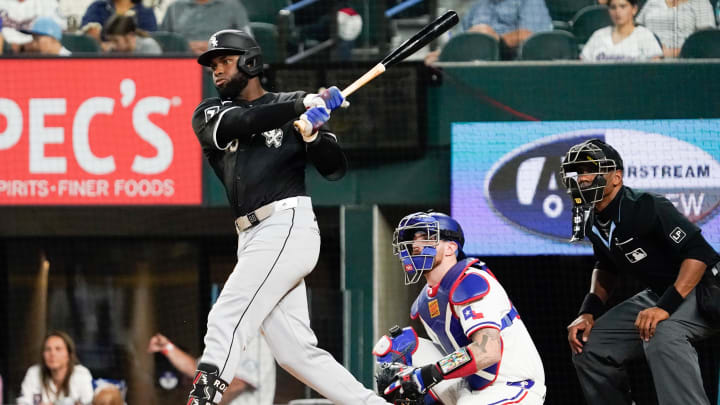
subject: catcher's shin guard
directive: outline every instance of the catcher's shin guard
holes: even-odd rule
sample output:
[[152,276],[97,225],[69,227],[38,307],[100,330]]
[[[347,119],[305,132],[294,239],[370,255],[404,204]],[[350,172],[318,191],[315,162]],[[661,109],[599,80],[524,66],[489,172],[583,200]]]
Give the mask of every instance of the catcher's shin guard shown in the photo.
[[205,363],[199,363],[196,375],[193,381],[193,388],[189,395],[188,401],[186,405],[212,405],[216,404],[215,400],[216,394],[223,394],[228,387],[228,383],[219,378],[219,371],[217,367],[213,365]]

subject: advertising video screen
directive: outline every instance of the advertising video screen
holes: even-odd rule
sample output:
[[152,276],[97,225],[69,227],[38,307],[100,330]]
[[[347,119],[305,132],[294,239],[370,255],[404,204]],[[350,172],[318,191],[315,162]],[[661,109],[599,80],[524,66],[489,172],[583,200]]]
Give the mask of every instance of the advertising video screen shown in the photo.
[[592,138],[598,138],[614,146],[624,159],[624,184],[630,187],[664,195],[685,215],[702,229],[703,234],[715,249],[720,248],[720,120],[681,120],[530,122],[457,123],[452,125],[451,192],[451,213],[464,227],[466,241],[465,252],[477,255],[579,255],[593,254],[588,242],[569,244],[571,230],[571,201],[560,179],[560,164],[564,155],[571,146]]

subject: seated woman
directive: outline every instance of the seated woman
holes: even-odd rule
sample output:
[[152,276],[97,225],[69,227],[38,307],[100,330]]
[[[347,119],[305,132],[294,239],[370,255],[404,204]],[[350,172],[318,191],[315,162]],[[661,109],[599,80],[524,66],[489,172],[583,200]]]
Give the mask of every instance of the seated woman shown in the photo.
[[93,399],[92,377],[90,371],[79,363],[76,356],[75,345],[71,338],[66,333],[59,331],[55,331],[48,334],[43,341],[41,363],[30,367],[27,371],[21,386],[21,395],[17,400],[18,405],[52,404],[69,399],[76,405],[89,405]]
[[113,15],[122,15],[133,16],[137,20],[137,24],[142,30],[149,31],[157,31],[157,23],[153,9],[144,6],[141,0],[95,0],[87,9],[83,17],[80,25],[87,35],[91,36],[100,42],[101,40],[101,29]]
[[115,52],[119,52],[140,55],[157,55],[162,54],[162,49],[159,44],[144,31],[137,28],[134,19],[130,17],[122,15],[115,15],[108,20],[102,32],[109,42],[108,50]]
[[638,15],[637,22],[644,25],[659,37],[666,57],[677,57],[684,42],[690,34],[700,29],[707,28],[714,28],[716,24],[711,4],[708,0],[648,0]]
[[645,27],[635,25],[634,18],[638,10],[637,0],[609,0],[609,12],[613,25],[595,31],[583,48],[580,58],[585,61],[620,60],[630,61],[639,60],[659,59],[663,54],[661,47],[653,33]]

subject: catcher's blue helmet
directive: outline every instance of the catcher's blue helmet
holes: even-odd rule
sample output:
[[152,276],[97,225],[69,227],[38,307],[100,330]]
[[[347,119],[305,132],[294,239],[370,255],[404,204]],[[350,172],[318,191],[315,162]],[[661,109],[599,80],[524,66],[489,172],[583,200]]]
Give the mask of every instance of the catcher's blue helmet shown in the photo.
[[[460,224],[451,217],[445,214],[437,212],[416,212],[405,217],[401,220],[394,232],[393,239],[393,253],[399,257],[403,266],[405,277],[405,285],[413,284],[420,280],[423,273],[432,269],[437,251],[437,246],[440,240],[455,242],[458,246],[458,259],[465,258],[462,249],[464,242],[464,235]],[[421,244],[422,248],[418,254],[413,254],[413,243]]]

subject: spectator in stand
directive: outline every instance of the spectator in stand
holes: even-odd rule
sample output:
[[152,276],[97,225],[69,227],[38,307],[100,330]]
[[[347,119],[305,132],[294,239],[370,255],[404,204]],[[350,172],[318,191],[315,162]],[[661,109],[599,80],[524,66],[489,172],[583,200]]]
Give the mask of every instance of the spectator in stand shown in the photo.
[[89,405],[93,399],[92,375],[88,369],[79,364],[76,354],[75,345],[72,339],[65,332],[55,331],[46,335],[41,348],[42,352],[40,363],[32,366],[28,369],[21,385],[21,395],[17,400],[18,405],[48,405],[58,403],[67,403],[62,401],[72,400],[74,405]]
[[[275,361],[270,349],[262,335],[258,335],[248,343],[246,350],[241,353],[242,358],[240,365],[236,371],[236,375],[223,395],[220,405],[273,405],[275,390]],[[159,333],[151,338],[148,347],[148,352],[153,353],[160,352],[164,354],[175,368],[189,378],[195,378],[197,366],[196,359],[173,344],[167,337]]]
[[51,17],[58,23],[63,31],[66,29],[66,21],[60,13],[57,0],[0,0],[0,16],[3,20],[2,34],[5,40],[11,45],[13,52],[17,53],[21,51],[24,45],[28,44],[33,40],[32,36],[21,33],[20,30],[25,29],[29,29],[36,18],[43,16]]
[[707,0],[648,0],[638,15],[637,22],[645,26],[657,35],[660,39],[665,57],[673,58],[678,56],[681,48],[686,38],[695,31],[705,28],[714,28],[716,24],[711,3]]
[[[500,41],[502,59],[514,59],[521,44],[534,33],[552,30],[552,21],[544,0],[477,0],[470,9],[461,19],[461,26],[464,32],[478,32],[490,35]],[[425,64],[429,65],[437,61],[441,49],[428,53],[425,59]]]
[[168,8],[159,30],[178,33],[185,37],[188,41],[193,54],[199,55],[207,50],[208,40],[218,29],[237,29],[242,30],[252,35],[247,12],[241,2],[237,0],[175,0]]
[[663,52],[658,41],[652,32],[643,26],[635,26],[634,18],[638,11],[638,0],[609,0],[609,12],[613,25],[599,29],[594,32],[583,48],[580,58],[585,61],[622,60],[628,61],[639,60],[658,59],[662,57]]
[[144,31],[136,27],[135,18],[124,15],[113,15],[106,23],[103,32],[103,36],[111,43],[109,50],[113,52],[126,53],[137,55],[158,55],[162,54],[162,49],[159,44]]
[[25,47],[25,52],[34,52],[50,56],[70,56],[72,53],[61,44],[62,30],[56,21],[49,17],[39,17],[33,23],[30,29],[19,31],[25,34],[32,35],[33,41]]
[[67,19],[67,32],[73,32],[77,31],[81,28],[80,24],[83,16],[90,5],[94,0],[58,0],[60,14]]
[[102,28],[111,16],[116,15],[124,15],[133,16],[137,21],[137,27],[145,31],[149,32],[157,30],[157,24],[153,10],[144,6],[141,0],[96,0],[89,6],[82,19],[81,25],[86,34],[95,38],[96,40],[101,41]]

